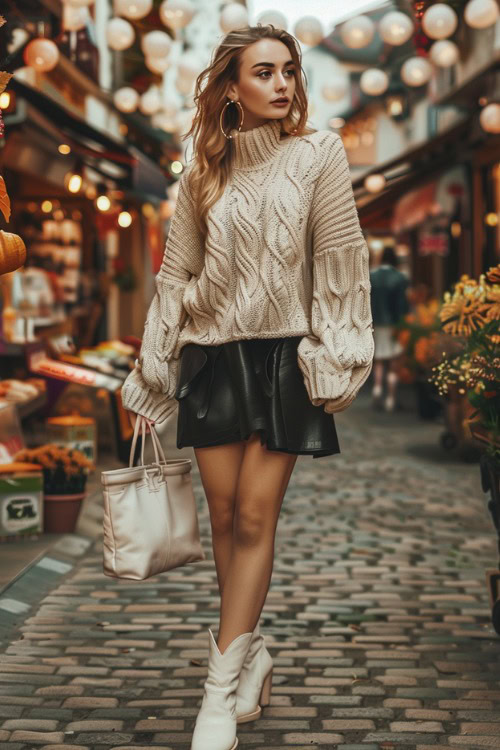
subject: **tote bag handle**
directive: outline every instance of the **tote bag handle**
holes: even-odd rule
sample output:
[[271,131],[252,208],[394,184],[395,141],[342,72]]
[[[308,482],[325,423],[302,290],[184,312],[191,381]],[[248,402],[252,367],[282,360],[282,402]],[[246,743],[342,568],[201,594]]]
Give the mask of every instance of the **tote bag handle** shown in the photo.
[[[140,428],[141,431],[141,465],[145,466],[144,457],[144,452],[146,436],[146,421],[144,417],[140,415],[137,415],[134,430],[130,453],[129,460],[129,467],[133,466],[134,457]],[[162,463],[166,464],[167,463],[164,452],[154,426],[151,423],[150,428],[150,432],[152,439],[155,456],[155,463],[159,465]]]

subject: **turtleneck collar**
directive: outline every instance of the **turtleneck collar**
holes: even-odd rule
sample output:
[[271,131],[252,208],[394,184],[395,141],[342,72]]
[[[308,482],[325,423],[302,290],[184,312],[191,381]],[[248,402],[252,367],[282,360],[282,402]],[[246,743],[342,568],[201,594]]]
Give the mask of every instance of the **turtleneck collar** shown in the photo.
[[232,164],[233,168],[248,168],[257,167],[272,159],[279,149],[281,144],[280,140],[281,124],[281,119],[270,119],[262,125],[253,128],[246,131],[239,131],[233,128],[230,132],[233,137],[233,157]]

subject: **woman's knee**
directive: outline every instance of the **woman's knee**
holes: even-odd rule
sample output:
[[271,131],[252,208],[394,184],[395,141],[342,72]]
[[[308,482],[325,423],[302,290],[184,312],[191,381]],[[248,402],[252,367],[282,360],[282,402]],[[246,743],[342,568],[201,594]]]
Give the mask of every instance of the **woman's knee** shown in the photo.
[[210,521],[213,535],[224,535],[232,532],[234,515],[234,500],[227,499],[225,500],[208,500]]
[[241,503],[236,507],[235,514],[233,532],[233,538],[236,543],[243,546],[256,546],[264,540],[274,537],[276,525],[276,519],[273,513],[265,509],[263,504],[249,502],[242,505]]

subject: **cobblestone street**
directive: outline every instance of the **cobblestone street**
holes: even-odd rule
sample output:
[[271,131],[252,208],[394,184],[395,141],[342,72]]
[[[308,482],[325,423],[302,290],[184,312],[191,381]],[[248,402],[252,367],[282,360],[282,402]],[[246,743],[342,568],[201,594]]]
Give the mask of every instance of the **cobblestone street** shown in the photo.
[[[239,746],[257,750],[312,747],[373,750],[397,747],[418,750],[439,746],[463,748],[500,748],[500,639],[493,630],[484,569],[496,567],[496,536],[481,488],[477,461],[465,464],[439,448],[440,425],[421,422],[409,411],[390,414],[372,412],[366,393],[336,419],[342,454],[320,459],[300,456],[290,481],[279,522],[272,582],[260,624],[274,662],[271,702],[258,721],[238,726]],[[219,597],[211,547],[208,513],[193,453],[193,480],[207,560],[144,582],[117,581],[102,575],[101,539],[86,545],[83,536],[81,550],[65,564],[63,553],[33,567],[45,587],[33,607],[11,604],[12,634],[0,658],[0,746],[7,748],[131,748],[152,746],[175,750],[188,747],[203,692],[207,661],[207,626],[218,626]],[[15,585],[2,596],[16,602]]]

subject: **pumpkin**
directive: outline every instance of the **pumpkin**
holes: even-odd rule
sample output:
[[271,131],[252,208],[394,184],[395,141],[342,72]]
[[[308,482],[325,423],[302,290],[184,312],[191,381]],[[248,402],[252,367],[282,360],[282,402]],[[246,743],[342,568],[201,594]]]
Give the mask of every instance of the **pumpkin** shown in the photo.
[[2,230],[0,233],[0,275],[14,271],[24,265],[26,258],[26,247],[22,238],[15,234],[7,233]]

